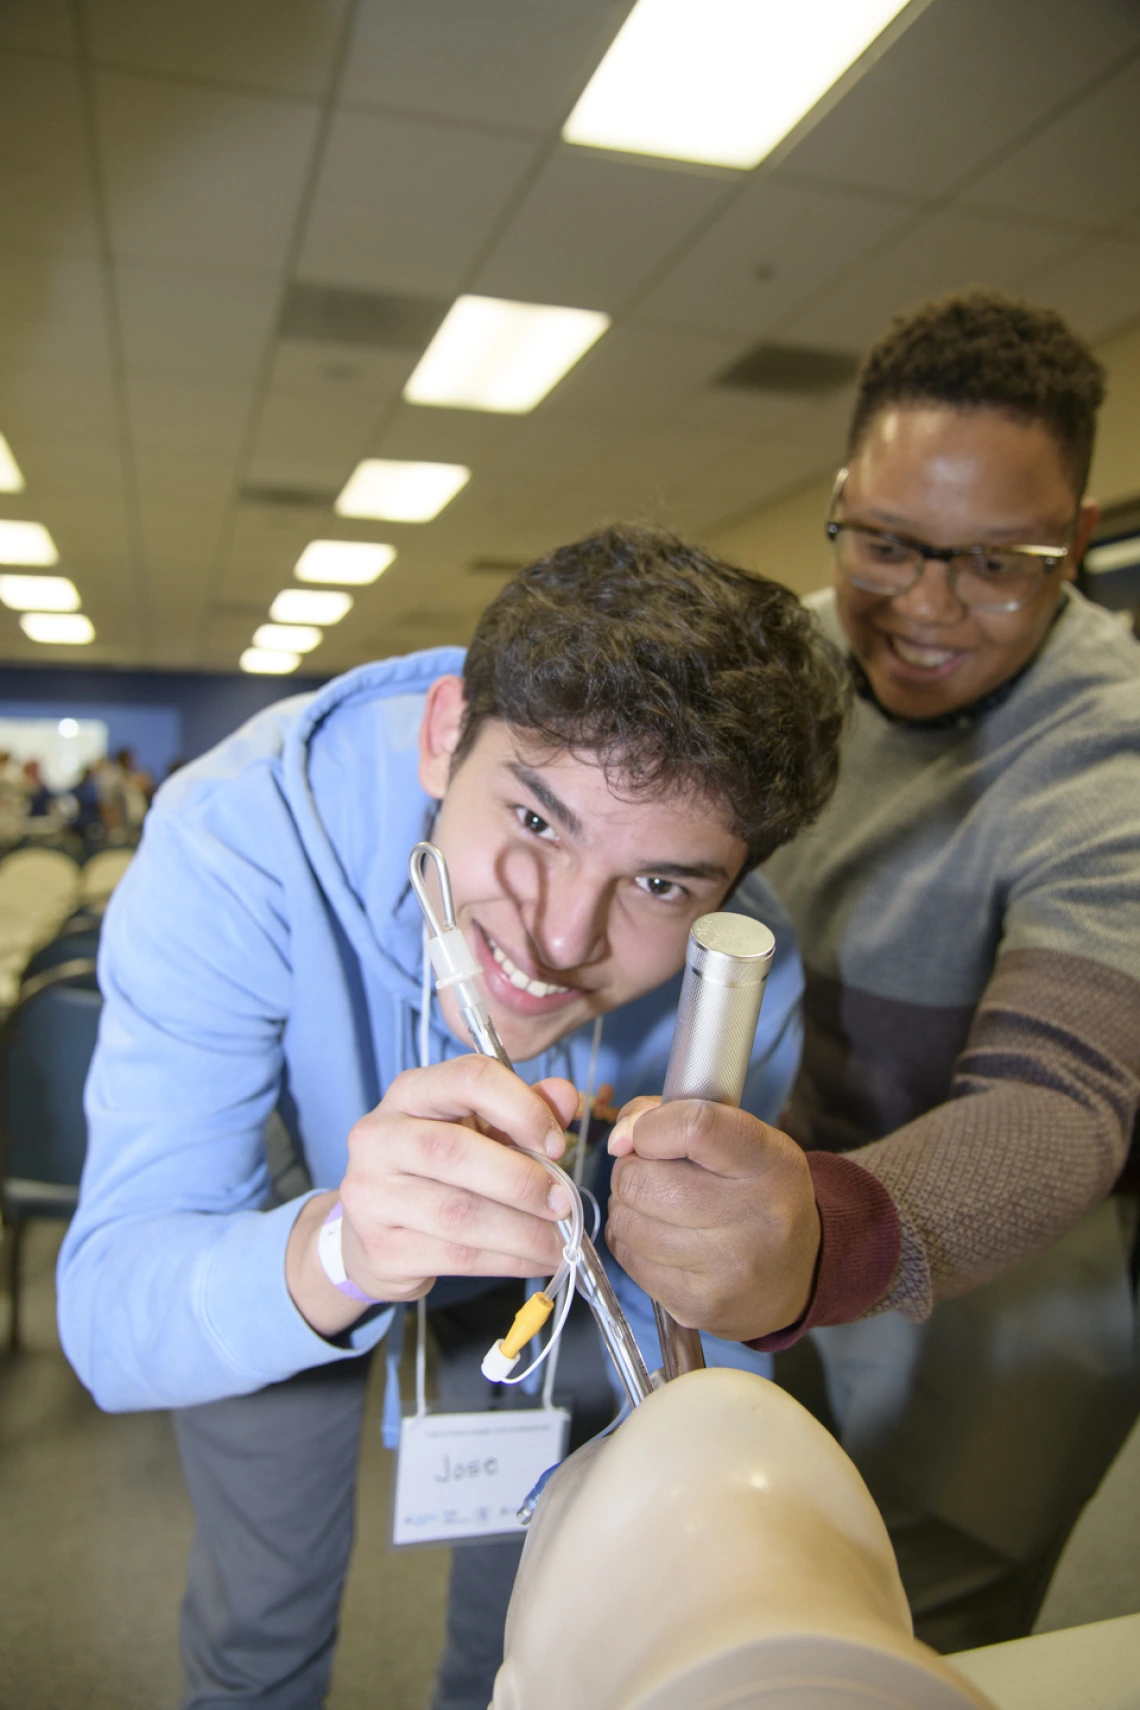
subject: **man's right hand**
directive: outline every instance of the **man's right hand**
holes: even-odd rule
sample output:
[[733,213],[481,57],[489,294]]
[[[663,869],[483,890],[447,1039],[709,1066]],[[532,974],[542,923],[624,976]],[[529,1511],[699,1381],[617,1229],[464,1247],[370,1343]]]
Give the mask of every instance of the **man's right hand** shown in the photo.
[[349,1164],[339,1192],[317,1195],[302,1208],[290,1238],[285,1269],[292,1300],[313,1328],[327,1337],[346,1329],[364,1310],[331,1284],[317,1258],[318,1230],[338,1196],[343,1204],[342,1251],[348,1277],[366,1294],[383,1301],[406,1302],[425,1294],[438,1276],[531,1276],[552,1274],[560,1261],[562,1242],[554,1226],[570,1209],[564,1190],[520,1146],[557,1158],[565,1148],[563,1126],[573,1118],[578,1096],[570,1082],[551,1078],[531,1088],[493,1059],[469,1056],[402,1074],[392,1084],[377,1108],[359,1121],[348,1136]]

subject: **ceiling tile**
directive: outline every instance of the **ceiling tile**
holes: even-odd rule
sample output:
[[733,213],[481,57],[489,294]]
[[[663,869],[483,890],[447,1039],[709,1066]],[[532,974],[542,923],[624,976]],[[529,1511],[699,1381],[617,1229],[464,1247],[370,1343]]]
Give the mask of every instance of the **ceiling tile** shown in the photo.
[[590,412],[600,419],[624,419],[652,424],[659,421],[662,409],[680,408],[682,399],[694,387],[708,383],[741,352],[739,339],[619,324],[608,333],[542,406],[548,411]]
[[333,123],[298,270],[310,278],[333,284],[450,295],[460,284],[534,156],[535,144],[524,139],[488,136],[425,122],[342,111]]
[[1140,317],[1140,243],[1127,244],[1107,241],[1082,245],[1079,251],[1061,264],[1033,276],[1028,287],[1033,299],[1060,311],[1084,337],[1097,341]]
[[274,270],[282,266],[294,227],[300,195],[316,136],[317,109],[300,103],[187,87],[104,72],[97,77],[97,113],[113,245],[119,258],[142,262],[182,262],[191,265]]
[[343,82],[344,101],[377,104],[432,115],[544,130],[562,123],[603,54],[613,33],[612,9],[539,6],[527,0],[417,0],[414,5],[392,5],[390,0],[364,0],[356,24]]
[[254,91],[320,97],[328,88],[348,0],[195,0],[192,6],[155,5],[152,0],[86,0],[92,57],[100,64],[187,80],[201,79]]
[[26,249],[96,254],[97,242],[91,178],[77,64],[70,61],[0,53],[0,251]]
[[833,344],[852,350],[864,349],[879,335],[890,315],[935,295],[975,285],[1013,290],[1071,246],[1071,237],[1052,228],[1022,225],[1007,219],[953,210],[928,216],[858,269],[847,283],[824,295],[809,311],[789,317],[781,329],[798,340]]
[[256,442],[243,479],[252,484],[293,486],[338,491],[366,450],[377,420],[377,405],[366,395],[343,391],[318,409],[311,398],[290,393],[268,395],[261,410]]
[[911,216],[906,205],[852,193],[842,193],[790,183],[776,175],[758,178],[638,306],[637,320],[672,323],[753,337],[767,330],[811,293],[842,272]]
[[328,400],[330,405],[343,396],[360,393],[372,399],[377,406],[398,395],[415,365],[415,358],[402,351],[366,350],[359,347],[335,347],[327,343],[280,339],[274,352],[267,387],[274,395],[309,396],[318,404]]
[[0,370],[66,368],[98,373],[106,371],[109,361],[102,275],[97,264],[81,259],[23,252],[4,256],[0,264]]
[[232,379],[252,378],[259,369],[274,323],[280,287],[276,278],[268,273],[233,273],[121,263],[116,270],[117,294],[126,365],[139,371]]
[[1004,211],[1021,218],[1048,217],[1085,230],[1121,219],[1135,208],[1140,185],[1140,60],[1135,60],[1025,146],[969,187],[963,198],[968,203]]
[[0,49],[20,49],[59,55],[74,54],[77,50],[71,9],[66,0],[5,0],[0,12]]
[[562,146],[547,164],[471,287],[488,295],[614,311],[641,285],[727,192],[723,177],[671,171]]
[[933,197],[1013,143],[1083,83],[1104,71],[1140,42],[1140,10],[1128,0],[1013,0],[935,0],[787,156],[789,165],[834,181]]

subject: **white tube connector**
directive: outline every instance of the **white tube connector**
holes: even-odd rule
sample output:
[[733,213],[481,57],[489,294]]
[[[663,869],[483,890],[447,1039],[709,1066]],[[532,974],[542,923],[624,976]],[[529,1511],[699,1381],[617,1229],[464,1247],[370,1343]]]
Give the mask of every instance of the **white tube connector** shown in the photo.
[[503,1382],[517,1366],[521,1355],[509,1355],[504,1352],[502,1339],[499,1339],[488,1351],[482,1362],[482,1374],[488,1381],[496,1383]]

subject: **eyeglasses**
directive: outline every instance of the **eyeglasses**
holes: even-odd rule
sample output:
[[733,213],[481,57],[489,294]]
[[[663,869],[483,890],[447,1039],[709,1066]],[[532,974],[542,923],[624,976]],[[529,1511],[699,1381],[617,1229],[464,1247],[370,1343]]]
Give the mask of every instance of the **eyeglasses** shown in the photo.
[[1017,611],[1031,602],[1047,577],[1066,561],[1075,526],[1075,520],[1061,545],[1017,545],[994,548],[983,546],[942,548],[865,524],[836,520],[833,514],[847,476],[846,468],[840,470],[833,490],[826,527],[841,573],[854,586],[892,599],[908,591],[919,581],[929,560],[945,563],[949,589],[962,606],[980,612],[998,613]]

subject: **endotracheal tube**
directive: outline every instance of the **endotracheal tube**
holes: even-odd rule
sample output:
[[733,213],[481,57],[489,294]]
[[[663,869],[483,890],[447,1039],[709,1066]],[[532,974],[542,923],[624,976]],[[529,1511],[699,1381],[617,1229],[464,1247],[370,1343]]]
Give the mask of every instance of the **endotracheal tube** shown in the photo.
[[[585,1234],[581,1193],[569,1174],[543,1154],[526,1149],[567,1192],[571,1211],[558,1225],[564,1241],[562,1262],[547,1288],[528,1298],[507,1335],[497,1341],[484,1360],[483,1372],[491,1381],[517,1383],[533,1372],[551,1351],[563,1331],[576,1284],[588,1302],[626,1391],[635,1406],[653,1389],[646,1366],[590,1239]],[[429,933],[426,946],[439,991],[454,987],[459,1007],[476,1049],[514,1071],[476,981],[481,970],[455,921],[454,903],[446,860],[436,845],[424,840],[414,846],[409,861],[410,880]],[[512,1375],[523,1349],[551,1315],[560,1289],[566,1291],[553,1332],[536,1360],[518,1377]],[[425,886],[424,862],[432,861],[439,885],[443,915],[442,921]]]

